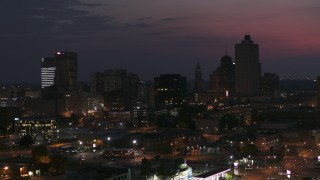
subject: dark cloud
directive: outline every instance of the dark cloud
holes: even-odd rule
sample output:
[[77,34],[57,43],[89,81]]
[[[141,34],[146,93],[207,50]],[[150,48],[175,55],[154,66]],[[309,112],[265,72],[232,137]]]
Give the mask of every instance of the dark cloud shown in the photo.
[[152,25],[148,23],[140,22],[136,23],[126,23],[124,26],[124,28],[148,28],[152,27]]
[[[67,33],[71,31],[75,34],[77,31],[102,30],[112,29],[114,25],[113,18],[106,16],[90,15],[85,8],[90,7],[102,6],[99,4],[84,3],[79,0],[57,0],[53,1],[33,0],[23,1],[13,0],[11,1],[5,1],[9,9],[16,9],[13,11],[0,11],[0,19],[1,25],[0,34],[9,32],[13,35],[25,35],[36,34],[37,36],[42,35],[54,35],[51,33]],[[81,9],[76,7],[83,7]]]
[[161,19],[161,21],[172,21],[176,19],[174,18],[165,18]]
[[153,19],[152,18],[152,16],[147,16],[149,17],[144,17],[136,19],[139,21],[145,21]]

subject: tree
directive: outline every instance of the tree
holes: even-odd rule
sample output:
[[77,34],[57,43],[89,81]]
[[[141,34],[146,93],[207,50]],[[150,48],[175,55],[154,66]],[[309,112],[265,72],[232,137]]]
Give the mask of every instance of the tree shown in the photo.
[[283,161],[283,158],[285,154],[284,151],[277,151],[276,153],[275,151],[276,158],[277,156],[277,161],[279,162]]
[[73,113],[72,112],[70,119],[74,126],[75,125],[79,125],[79,121],[80,117],[77,115]]
[[141,164],[140,169],[141,175],[147,176],[151,174],[152,166],[151,162],[146,158],[144,158],[141,160]]
[[256,154],[256,153],[258,150],[257,146],[254,144],[246,144],[241,150],[242,153],[246,155],[251,155]]
[[32,149],[32,157],[35,162],[45,163],[49,163],[50,161],[49,156],[49,152],[46,146],[42,145],[38,146]]
[[67,159],[63,156],[59,154],[55,154],[55,155],[50,156],[50,160],[49,167],[50,165],[49,171],[52,173],[58,174],[66,172],[65,171],[66,167],[66,163]]
[[175,169],[175,170],[180,168],[180,166],[184,163],[184,159],[182,158],[178,158],[174,160],[173,168]]
[[21,138],[19,142],[20,146],[27,147],[28,147],[33,144],[34,144],[34,141],[32,137],[28,134],[26,135],[25,135]]
[[232,175],[228,173],[227,172],[224,179],[227,180],[231,180],[232,179]]

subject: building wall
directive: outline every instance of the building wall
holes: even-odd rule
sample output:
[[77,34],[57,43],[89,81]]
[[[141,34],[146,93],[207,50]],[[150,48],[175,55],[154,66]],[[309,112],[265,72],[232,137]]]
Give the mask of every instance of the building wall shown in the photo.
[[260,85],[261,69],[261,65],[259,61],[259,46],[252,41],[250,35],[245,35],[244,41],[243,39],[242,42],[235,45],[235,81],[236,85],[235,83],[236,92],[238,96],[258,96],[260,93]]
[[154,80],[155,102],[155,106],[161,108],[168,108],[181,107],[185,102],[186,104],[187,96],[187,89],[186,77],[183,77],[179,74],[163,74],[159,76],[161,77],[155,77]]
[[25,135],[29,134],[36,141],[49,141],[56,140],[57,138],[57,133],[56,120],[54,119],[33,118],[22,118],[20,119],[15,121],[15,132],[16,138],[21,138]]
[[77,86],[78,71],[77,68],[77,54],[73,52],[58,52],[54,54],[54,56],[56,65],[55,84],[58,87],[62,87],[68,89],[75,89]]
[[48,87],[54,85],[55,75],[56,68],[55,59],[53,58],[42,58],[41,63],[41,88]]

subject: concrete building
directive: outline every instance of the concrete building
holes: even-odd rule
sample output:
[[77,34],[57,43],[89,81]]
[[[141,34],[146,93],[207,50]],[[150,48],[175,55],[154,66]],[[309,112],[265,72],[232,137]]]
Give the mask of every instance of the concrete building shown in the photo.
[[78,71],[77,70],[77,54],[73,52],[63,52],[57,51],[59,52],[54,53],[54,57],[44,58],[42,58],[41,63],[41,86],[42,88],[47,87],[54,85],[59,88],[65,89],[68,90],[74,90],[77,86]]
[[225,178],[227,173],[231,171],[230,170],[229,168],[220,168],[207,172],[204,173],[193,177],[192,179],[195,180],[217,180]]
[[259,61],[259,46],[252,41],[250,35],[245,35],[241,43],[235,44],[235,85],[236,95],[243,97],[251,97],[260,95],[260,85],[261,69],[261,65]]
[[122,91],[124,91],[126,87],[127,77],[127,71],[124,69],[110,69],[104,71],[104,92]]
[[77,54],[73,52],[56,52],[54,55],[55,60],[56,64],[55,84],[58,88],[62,88],[70,90],[74,90],[77,86],[78,73],[77,68]]
[[0,134],[6,135],[11,134],[11,132],[13,129],[14,120],[17,118],[20,118],[22,114],[22,109],[17,107],[0,107]]
[[96,93],[103,94],[104,92],[104,74],[100,72],[98,72],[94,73],[91,77],[91,82],[90,86],[91,93]]
[[223,99],[231,97],[234,95],[235,77],[235,67],[232,61],[232,58],[227,55],[226,55],[221,58],[221,62],[219,67],[210,75],[210,88],[209,92],[217,99]]
[[274,98],[277,91],[279,91],[279,76],[276,74],[268,73],[264,73],[264,77],[263,75],[261,78],[260,84],[261,94],[271,98]]
[[53,58],[42,58],[41,63],[41,88],[48,87],[54,85],[55,77],[56,66],[55,59]]
[[195,70],[195,85],[194,92],[197,93],[202,93],[204,90],[204,82],[202,78],[202,73],[201,68],[199,62],[198,62],[196,67]]
[[33,138],[35,142],[41,142],[46,141],[44,142],[55,140],[57,139],[57,133],[56,120],[54,119],[45,118],[37,117],[30,117],[28,118],[24,118],[16,119],[15,122],[15,134],[16,138],[22,138],[23,136],[28,134]]
[[320,107],[320,76],[317,76],[317,107]]
[[155,77],[154,80],[155,102],[155,106],[159,108],[170,108],[181,107],[185,102],[186,104],[187,94],[187,89],[186,77],[183,77],[179,74],[163,74],[159,76],[161,77]]

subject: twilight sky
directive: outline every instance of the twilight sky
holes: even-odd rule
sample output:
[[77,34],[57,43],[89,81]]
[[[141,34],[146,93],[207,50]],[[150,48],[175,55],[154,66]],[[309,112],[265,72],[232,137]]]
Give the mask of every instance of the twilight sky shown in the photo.
[[228,48],[228,53],[234,60],[234,44],[241,41],[245,33],[250,33],[252,38],[260,47],[260,61],[262,65],[262,72],[278,73],[282,79],[294,77],[303,78],[307,77],[314,78],[320,74],[320,0],[270,0],[266,1],[248,0],[148,0],[2,0],[0,10],[0,62],[0,82],[40,82],[40,61],[42,57],[51,57],[56,50],[74,51],[78,53],[79,75],[80,80],[88,81],[90,76],[93,72],[116,68],[124,68],[139,75],[143,80],[150,80],[162,73],[180,73],[190,79],[193,78],[195,66],[198,60],[203,70],[203,79],[209,79],[209,75],[220,64],[220,59]]

